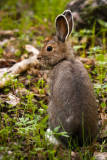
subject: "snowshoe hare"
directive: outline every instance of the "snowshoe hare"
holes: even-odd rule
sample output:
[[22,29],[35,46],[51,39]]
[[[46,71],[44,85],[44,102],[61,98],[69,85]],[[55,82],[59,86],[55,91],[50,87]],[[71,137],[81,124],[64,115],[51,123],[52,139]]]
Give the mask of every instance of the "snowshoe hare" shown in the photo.
[[98,131],[98,118],[96,102],[95,96],[93,91],[93,87],[91,81],[85,68],[81,62],[77,59],[75,58],[73,49],[70,45],[66,40],[70,34],[72,30],[73,26],[73,20],[71,11],[67,10],[65,10],[62,14],[58,15],[55,22],[56,24],[56,37],[55,37],[51,40],[45,44],[38,56],[38,60],[43,64],[50,67],[50,72],[49,76],[50,80],[49,87],[50,85],[50,100],[48,108],[50,127],[52,129],[57,128],[55,127],[60,126],[58,133],[59,132],[66,131],[69,136],[69,138],[63,136],[59,136],[60,141],[64,143],[64,144],[68,146],[70,142],[70,144],[75,145],[76,143],[80,146],[82,146],[91,143],[96,136]]

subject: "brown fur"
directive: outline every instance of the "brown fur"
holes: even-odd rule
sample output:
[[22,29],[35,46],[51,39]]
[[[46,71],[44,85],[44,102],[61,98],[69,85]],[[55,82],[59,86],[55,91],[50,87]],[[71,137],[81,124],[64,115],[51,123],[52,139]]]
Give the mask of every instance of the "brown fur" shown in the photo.
[[[51,130],[57,127],[58,126],[60,126],[59,132],[64,131],[66,131],[70,137],[68,139],[64,137],[60,136],[59,139],[66,145],[68,145],[68,142],[72,137],[71,144],[76,140],[81,147],[84,144],[92,142],[95,137],[96,137],[98,130],[98,116],[96,103],[96,99],[93,91],[93,87],[91,81],[85,68],[81,62],[75,58],[72,47],[68,44],[69,43],[59,41],[57,37],[54,38],[54,39],[45,44],[37,58],[44,64],[48,66],[50,66],[50,72],[49,76],[50,80],[49,87],[50,85],[50,100],[48,108],[49,118]],[[49,52],[48,53],[47,49],[48,46],[52,46],[53,50]]]

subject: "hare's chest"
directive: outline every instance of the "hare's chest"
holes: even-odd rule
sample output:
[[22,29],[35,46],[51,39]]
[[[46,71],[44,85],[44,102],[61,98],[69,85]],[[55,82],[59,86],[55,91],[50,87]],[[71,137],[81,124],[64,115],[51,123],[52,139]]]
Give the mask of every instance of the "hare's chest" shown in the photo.
[[63,71],[54,70],[50,73],[48,82],[50,90],[52,88],[53,88],[54,85],[56,85],[56,83],[60,82],[62,78],[63,73],[61,72]]
[[58,64],[50,71],[49,76],[49,82],[48,82],[51,94],[51,95],[55,94],[53,95],[63,92],[63,90],[68,90],[69,86],[69,84],[73,83],[71,82],[72,80],[72,70],[71,63],[68,61],[64,61]]

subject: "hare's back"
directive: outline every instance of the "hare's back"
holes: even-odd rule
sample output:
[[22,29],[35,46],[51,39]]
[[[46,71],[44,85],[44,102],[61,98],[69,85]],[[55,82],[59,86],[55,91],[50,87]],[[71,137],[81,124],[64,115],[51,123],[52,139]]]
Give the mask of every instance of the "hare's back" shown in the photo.
[[[48,112],[49,112],[50,124],[52,129],[62,124],[63,127],[66,132],[72,135],[72,138],[76,138],[76,136],[79,136],[79,143],[82,144],[82,137],[83,137],[82,133],[82,128],[83,128],[82,124],[84,121],[84,130],[86,138],[88,141],[91,132],[91,139],[94,140],[92,139],[96,136],[98,129],[98,123],[97,125],[98,117],[96,103],[96,101],[93,90],[93,87],[91,83],[90,79],[86,70],[80,61],[76,60],[74,62],[66,61],[64,61],[56,65],[53,70],[51,74],[52,75],[51,84],[51,94]],[[60,128],[60,132],[64,129]],[[66,142],[64,140],[62,137],[62,141]]]
[[72,62],[68,61],[64,61],[58,64],[53,70],[53,79],[52,86],[53,84],[52,91],[53,92],[55,93],[54,96],[59,99],[61,97],[62,97],[61,99],[65,101],[69,100],[69,98],[70,98],[72,102],[74,98],[78,103],[79,105],[80,101],[82,106],[83,102],[86,104],[87,103],[89,104],[90,99],[94,99],[95,102],[95,95],[94,97],[93,87],[91,81],[87,72],[85,68],[81,62],[77,60],[76,60]]
[[84,113],[84,117],[89,118],[90,120],[90,116],[92,116],[91,120],[97,117],[96,113],[97,115],[96,101],[93,90],[93,87],[91,81],[85,68],[81,62],[77,60],[76,60],[73,62],[67,61],[65,60],[54,67],[53,72],[53,77],[51,86],[51,95],[52,95],[51,99],[54,105],[54,107],[58,112],[66,115],[65,118],[72,114],[76,115],[74,116],[80,118],[82,113]]

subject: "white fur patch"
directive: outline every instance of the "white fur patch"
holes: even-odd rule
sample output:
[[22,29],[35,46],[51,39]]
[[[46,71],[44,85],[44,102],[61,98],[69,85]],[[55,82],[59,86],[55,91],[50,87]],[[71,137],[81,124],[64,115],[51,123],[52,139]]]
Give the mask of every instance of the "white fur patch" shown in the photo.
[[73,116],[69,116],[66,121],[68,124],[73,118]]

